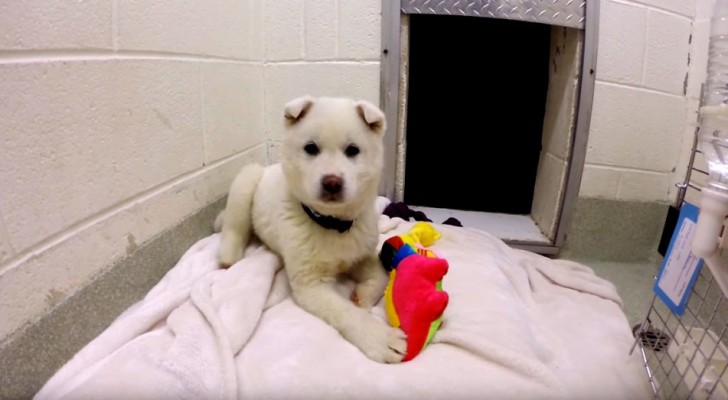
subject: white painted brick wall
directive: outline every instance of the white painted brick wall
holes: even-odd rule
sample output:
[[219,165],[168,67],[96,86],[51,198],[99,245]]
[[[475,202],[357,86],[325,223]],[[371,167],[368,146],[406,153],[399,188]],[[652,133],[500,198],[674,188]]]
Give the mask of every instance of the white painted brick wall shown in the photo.
[[263,68],[261,64],[222,63],[202,63],[204,110],[204,140],[205,162],[209,163],[250,148],[266,140],[263,122],[264,112],[264,91]]
[[277,159],[276,143],[283,103],[302,94],[351,96],[379,102],[380,1],[292,0],[277,2],[258,0],[216,0],[196,2],[122,0],[49,3],[31,0],[0,3],[0,188],[0,341],[70,296],[118,258],[225,193],[236,172],[249,161],[268,162]]
[[587,162],[595,165],[623,167],[660,172],[668,172],[673,168],[678,156],[685,124],[685,112],[686,100],[681,96],[666,94],[649,90],[602,82],[597,82],[594,95],[593,111],[587,151]]
[[692,20],[676,15],[653,10],[649,10],[647,18],[647,42],[645,54],[644,87],[650,88],[664,92],[681,95],[685,95],[685,88],[688,69],[688,57],[690,50]]
[[688,17],[694,17],[696,9],[695,5],[695,1],[687,0],[634,0],[634,3],[647,5],[654,8],[672,12],[681,15]]
[[265,58],[269,61],[302,60],[303,56],[303,47],[305,42],[303,25],[304,13],[304,3],[300,0],[284,0],[280,1],[265,1],[264,3]]
[[687,92],[689,98],[698,100],[700,97],[700,91],[701,85],[705,82],[707,75],[707,71],[709,44],[710,19],[701,19],[695,21],[693,26],[691,46],[690,47],[690,61]]
[[714,0],[697,0],[695,18],[693,25],[690,52],[690,61],[687,91],[688,105],[686,112],[688,124],[683,135],[683,143],[677,167],[671,178],[670,199],[675,198],[678,189],[671,183],[683,182],[690,157],[695,131],[695,124],[697,120],[701,84],[705,81],[707,73],[709,39],[710,21]]
[[610,167],[588,164],[583,169],[580,191],[580,195],[587,197],[593,197],[615,199],[622,171],[617,167]]
[[381,39],[381,1],[373,0],[339,0],[339,25],[338,56],[343,59],[366,60],[379,60],[380,56]]
[[664,199],[668,193],[670,173],[666,172],[656,172],[636,170],[623,170],[620,175],[620,179],[616,194],[616,200],[623,200],[651,201]]
[[0,65],[0,119],[4,127],[0,131],[0,141],[4,150],[0,163],[5,189],[0,195],[6,228],[13,247],[21,251],[121,201],[131,195],[142,192],[184,173],[202,166],[202,121],[200,109],[199,66],[193,63],[169,61],[109,60],[93,62],[59,62]]
[[589,193],[588,197],[595,197],[629,201],[653,201],[664,198],[667,194],[670,174],[666,172],[654,172],[620,167],[592,165],[586,165],[583,173],[581,191]]
[[209,203],[226,191],[233,176],[244,165],[252,161],[265,162],[265,145],[259,145],[251,151],[239,154],[224,161],[185,175],[153,191],[131,199],[110,211],[97,216],[76,229],[66,232],[67,237],[51,241],[24,255],[5,269],[0,277],[0,292],[2,296],[0,311],[3,316],[0,326],[0,338],[10,334],[29,320],[35,318],[85,285],[111,260],[124,256],[165,228],[178,223],[181,217]]
[[331,60],[337,58],[338,48],[338,38],[337,34],[338,30],[338,1],[334,0],[305,0],[304,7],[304,11],[305,23],[304,27],[305,33],[305,58],[308,60]]
[[117,34],[115,38],[120,49],[131,50],[154,51],[225,57],[240,59],[255,59],[255,54],[251,54],[253,36],[248,27],[255,26],[257,17],[251,0],[216,0],[194,1],[158,0],[154,1],[140,0],[116,0],[117,8]]
[[636,85],[641,85],[644,68],[647,25],[647,9],[636,5],[619,3],[611,1],[602,1],[600,8],[600,18],[597,60],[597,79],[605,81]]
[[601,2],[598,59],[594,102],[586,162],[579,196],[642,201],[670,201],[674,195],[673,184],[681,180],[685,172],[687,150],[692,144],[695,114],[690,112],[692,97],[699,93],[700,73],[705,67],[705,55],[701,53],[704,41],[695,34],[699,24],[696,0],[607,0]]
[[[15,253],[15,252],[11,245],[10,245],[4,225],[0,218],[0,264],[1,264],[10,259]],[[1,212],[0,210],[0,215],[2,215]]]
[[0,49],[22,50],[39,49],[108,49],[112,47],[112,2],[107,0],[91,0],[82,2],[68,1],[25,0],[21,1],[0,1]]

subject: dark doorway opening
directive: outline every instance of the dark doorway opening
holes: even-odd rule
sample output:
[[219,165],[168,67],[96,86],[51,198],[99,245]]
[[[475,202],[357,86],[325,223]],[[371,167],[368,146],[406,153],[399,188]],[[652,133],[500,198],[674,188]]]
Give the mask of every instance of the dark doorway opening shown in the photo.
[[475,17],[429,15],[411,15],[410,19],[404,200],[409,205],[512,214],[527,214],[531,212],[536,174],[539,160],[549,72],[551,26],[537,23]]

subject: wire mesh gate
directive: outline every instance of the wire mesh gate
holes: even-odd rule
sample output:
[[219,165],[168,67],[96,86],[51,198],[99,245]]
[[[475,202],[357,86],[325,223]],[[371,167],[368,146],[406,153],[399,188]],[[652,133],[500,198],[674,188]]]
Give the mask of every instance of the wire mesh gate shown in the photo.
[[[635,342],[630,352],[637,350],[641,352],[646,371],[656,399],[728,399],[728,301],[707,267],[702,266],[682,316],[675,315],[657,296],[653,296],[644,321],[634,328]],[[707,165],[702,153],[697,147],[698,128],[696,128],[690,160],[684,182],[680,184],[674,205],[679,208],[686,202],[698,205],[700,192],[707,179]],[[723,244],[728,243],[728,235],[723,235]],[[724,251],[724,259],[728,252]]]

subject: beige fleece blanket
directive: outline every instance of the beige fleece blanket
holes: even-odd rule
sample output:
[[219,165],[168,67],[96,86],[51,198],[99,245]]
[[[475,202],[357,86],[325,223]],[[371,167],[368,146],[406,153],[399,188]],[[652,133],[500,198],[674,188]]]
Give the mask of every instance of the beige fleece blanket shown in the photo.
[[[651,393],[638,354],[627,355],[633,338],[614,285],[596,276],[590,268],[573,262],[551,259],[511,248],[486,232],[436,224],[443,236],[432,248],[451,265],[442,285],[451,297],[441,327],[430,345],[415,360],[391,366],[372,362],[328,325],[299,308],[291,299],[286,277],[277,258],[263,247],[250,246],[244,259],[226,271],[216,267],[215,256],[219,235],[213,235],[198,241],[151,291],[62,367],[36,395],[37,399],[407,399],[648,399]],[[413,223],[381,216],[380,242],[393,235],[407,232]],[[385,315],[381,301],[371,312],[385,323]],[[353,286],[343,281],[338,288],[347,299]]]

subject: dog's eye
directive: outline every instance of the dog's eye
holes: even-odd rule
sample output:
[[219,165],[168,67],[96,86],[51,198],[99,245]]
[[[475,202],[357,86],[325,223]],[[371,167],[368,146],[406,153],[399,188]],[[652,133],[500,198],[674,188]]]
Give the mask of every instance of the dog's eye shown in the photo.
[[352,145],[347,146],[345,150],[345,155],[346,153],[347,157],[354,157],[360,153],[360,148],[355,145],[352,144]]
[[308,154],[313,156],[317,155],[320,151],[318,147],[315,143],[309,142],[304,147],[304,151]]

